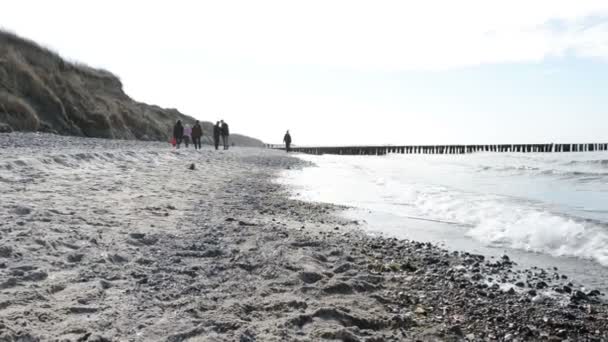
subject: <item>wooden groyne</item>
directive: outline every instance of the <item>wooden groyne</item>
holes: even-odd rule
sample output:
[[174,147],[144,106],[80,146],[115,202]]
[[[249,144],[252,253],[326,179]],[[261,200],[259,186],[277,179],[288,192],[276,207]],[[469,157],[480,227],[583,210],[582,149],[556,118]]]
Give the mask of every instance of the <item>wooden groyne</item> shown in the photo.
[[[508,152],[531,153],[583,152],[602,151],[608,151],[608,143],[563,144],[555,144],[514,144],[484,145],[420,145],[398,146],[344,146],[322,147],[305,147],[301,146],[291,147],[291,151],[296,152],[319,155],[325,154],[348,155],[385,155],[390,153],[397,154],[463,154],[481,152]],[[267,148],[274,149],[285,149],[285,145],[267,145]]]

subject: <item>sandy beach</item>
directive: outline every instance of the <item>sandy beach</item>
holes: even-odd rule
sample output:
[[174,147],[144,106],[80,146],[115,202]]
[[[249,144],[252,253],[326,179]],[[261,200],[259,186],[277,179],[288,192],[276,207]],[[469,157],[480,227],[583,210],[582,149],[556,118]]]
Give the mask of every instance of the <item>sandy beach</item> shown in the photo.
[[430,244],[368,236],[358,228],[358,222],[344,220],[335,214],[343,208],[327,204],[307,203],[290,199],[289,190],[274,179],[284,169],[304,167],[308,164],[283,152],[251,148],[235,148],[227,151],[171,149],[169,144],[67,137],[44,134],[13,133],[0,136],[0,341],[354,341],[569,340],[608,341],[608,305],[600,292],[582,288],[574,280],[554,269],[514,269],[515,260],[446,251]]

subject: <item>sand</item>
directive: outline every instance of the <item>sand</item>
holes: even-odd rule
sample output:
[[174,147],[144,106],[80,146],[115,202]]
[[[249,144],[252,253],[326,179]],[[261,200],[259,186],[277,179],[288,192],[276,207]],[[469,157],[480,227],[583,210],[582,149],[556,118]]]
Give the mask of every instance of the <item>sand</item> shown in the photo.
[[514,270],[512,259],[486,260],[483,256],[448,252],[430,244],[367,236],[355,222],[346,221],[336,214],[341,208],[327,204],[300,202],[289,198],[289,191],[274,180],[281,169],[305,167],[305,163],[280,151],[240,148],[227,151],[171,149],[168,144],[64,137],[45,134],[11,134],[0,135],[0,341],[309,341],[508,340],[569,339],[608,340],[608,307],[601,294],[582,288],[555,270]]

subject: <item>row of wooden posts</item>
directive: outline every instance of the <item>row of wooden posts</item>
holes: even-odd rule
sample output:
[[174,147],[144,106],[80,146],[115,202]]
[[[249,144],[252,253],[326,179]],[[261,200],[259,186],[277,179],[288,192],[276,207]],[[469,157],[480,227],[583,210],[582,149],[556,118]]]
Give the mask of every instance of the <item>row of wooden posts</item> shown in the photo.
[[[389,153],[408,154],[460,154],[480,152],[510,152],[533,153],[570,152],[608,151],[608,143],[588,143],[584,144],[510,144],[492,145],[433,145],[411,146],[352,146],[330,147],[291,147],[291,151],[317,155],[326,154],[349,155],[385,155]],[[285,149],[285,145],[267,145],[268,148],[275,149]]]

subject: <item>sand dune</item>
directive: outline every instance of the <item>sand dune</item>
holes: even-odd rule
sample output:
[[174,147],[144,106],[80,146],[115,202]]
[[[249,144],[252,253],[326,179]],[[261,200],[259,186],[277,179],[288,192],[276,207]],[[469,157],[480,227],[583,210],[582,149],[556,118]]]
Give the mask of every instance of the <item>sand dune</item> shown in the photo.
[[[164,108],[135,101],[125,93],[120,78],[110,72],[67,61],[58,54],[33,42],[8,32],[0,30],[0,132],[21,131],[37,131],[79,136],[121,139],[130,139],[168,141],[176,120],[180,119],[190,125],[196,120],[172,108]],[[238,134],[232,134],[231,141],[240,146],[264,146],[260,140]],[[212,144],[212,121],[221,119],[208,117],[206,122],[202,122],[204,132],[203,143]],[[233,125],[233,132],[238,130],[238,125]]]

